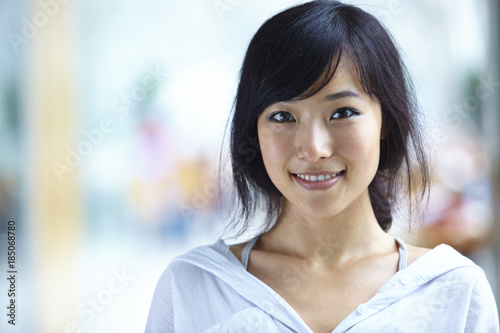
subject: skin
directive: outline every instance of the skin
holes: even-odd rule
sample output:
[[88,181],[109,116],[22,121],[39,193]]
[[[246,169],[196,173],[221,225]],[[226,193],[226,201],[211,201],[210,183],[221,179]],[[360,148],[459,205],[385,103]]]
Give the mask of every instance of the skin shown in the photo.
[[[265,109],[258,119],[258,136],[264,164],[272,181],[283,195],[283,208],[275,227],[261,236],[251,251],[248,271],[266,283],[285,299],[314,332],[330,332],[361,303],[368,301],[397,270],[399,255],[395,240],[381,229],[375,217],[369,197],[368,186],[376,174],[380,152],[380,141],[382,137],[382,113],[379,102],[372,99],[362,91],[345,63],[341,63],[332,80],[320,91],[309,98],[276,103]],[[331,187],[312,190],[301,185],[295,174],[317,173],[333,174],[341,171],[341,175]],[[427,251],[409,246],[409,264]],[[231,246],[232,251],[239,259],[244,244]],[[331,98],[336,93],[338,98]]]

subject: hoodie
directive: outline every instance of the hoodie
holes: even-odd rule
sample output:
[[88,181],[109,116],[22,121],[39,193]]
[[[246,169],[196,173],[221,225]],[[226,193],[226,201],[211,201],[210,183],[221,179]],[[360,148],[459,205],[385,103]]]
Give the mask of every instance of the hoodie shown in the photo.
[[[228,246],[222,239],[213,244],[195,248],[173,259],[160,278],[154,294],[146,327],[146,333],[174,332],[179,333],[203,332],[208,333],[222,332],[255,333],[313,332],[287,302],[271,288],[247,271],[242,263],[233,255]],[[413,333],[446,332],[499,332],[498,312],[491,288],[481,268],[449,246],[443,244],[436,247],[393,275],[370,300],[361,304],[334,329],[331,333],[350,332],[409,332]]]

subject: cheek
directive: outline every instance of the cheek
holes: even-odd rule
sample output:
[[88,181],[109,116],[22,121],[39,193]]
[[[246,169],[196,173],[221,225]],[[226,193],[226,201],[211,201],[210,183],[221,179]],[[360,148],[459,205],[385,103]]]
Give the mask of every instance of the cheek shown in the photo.
[[362,126],[351,131],[348,134],[341,137],[338,147],[343,151],[339,151],[340,155],[342,155],[350,165],[351,168],[359,168],[364,170],[370,175],[375,173],[379,163],[380,151],[380,130],[375,126]]
[[276,168],[283,169],[290,158],[290,154],[293,154],[293,148],[290,142],[290,138],[284,133],[280,131],[275,131],[265,128],[259,129],[258,135],[260,146],[264,163],[266,167],[267,171],[270,175],[276,172]]

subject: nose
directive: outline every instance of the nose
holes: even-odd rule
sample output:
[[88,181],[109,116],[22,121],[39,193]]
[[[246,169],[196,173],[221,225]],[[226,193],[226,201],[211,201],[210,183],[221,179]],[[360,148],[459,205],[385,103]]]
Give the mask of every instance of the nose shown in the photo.
[[296,141],[297,149],[297,157],[308,162],[313,162],[331,157],[334,153],[334,140],[328,123],[327,123],[320,120],[299,124],[297,131]]

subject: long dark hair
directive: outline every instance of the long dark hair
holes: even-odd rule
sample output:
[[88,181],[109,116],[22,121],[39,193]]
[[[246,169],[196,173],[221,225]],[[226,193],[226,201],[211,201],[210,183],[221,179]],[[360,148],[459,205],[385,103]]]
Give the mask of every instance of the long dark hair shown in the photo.
[[408,75],[397,48],[391,36],[375,17],[359,8],[336,1],[319,0],[292,7],[272,17],[261,26],[251,41],[242,66],[237,94],[235,99],[231,129],[230,147],[233,177],[237,193],[237,213],[229,225],[238,231],[238,235],[245,231],[254,213],[261,207],[267,213],[266,230],[270,229],[280,212],[282,195],[273,184],[265,169],[259,147],[257,133],[257,119],[266,107],[276,102],[309,97],[321,90],[332,78],[341,59],[348,59],[355,69],[361,88],[370,96],[377,99],[381,105],[383,137],[381,141],[380,161],[377,173],[369,186],[369,194],[376,218],[382,229],[387,231],[392,223],[393,212],[399,190],[405,188],[411,193],[415,191],[415,184],[419,184],[415,198],[424,198],[428,187],[429,173],[420,129],[416,103]]

